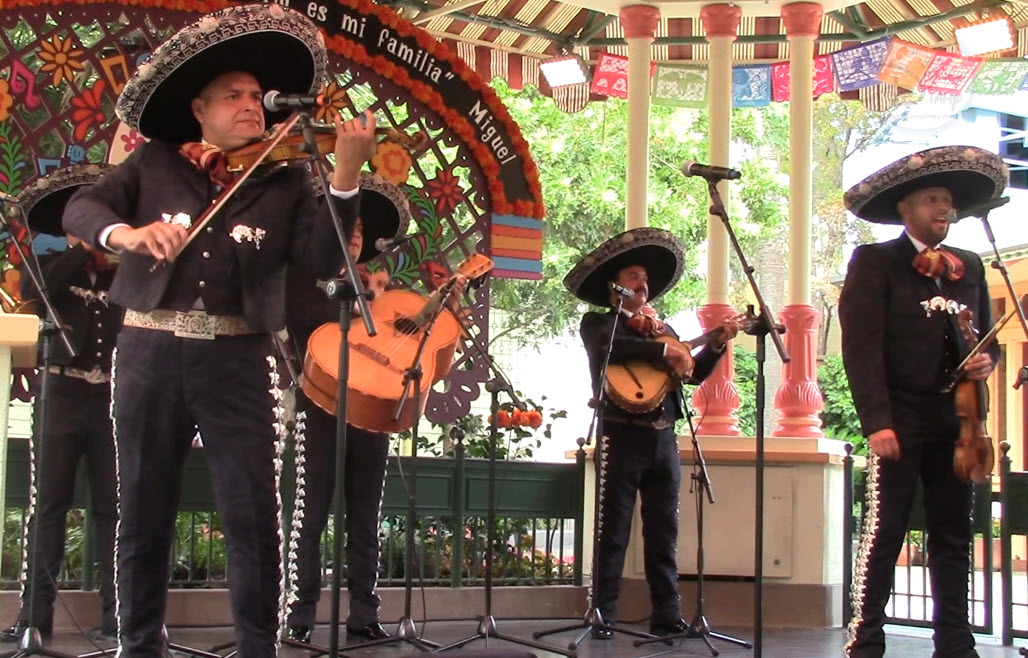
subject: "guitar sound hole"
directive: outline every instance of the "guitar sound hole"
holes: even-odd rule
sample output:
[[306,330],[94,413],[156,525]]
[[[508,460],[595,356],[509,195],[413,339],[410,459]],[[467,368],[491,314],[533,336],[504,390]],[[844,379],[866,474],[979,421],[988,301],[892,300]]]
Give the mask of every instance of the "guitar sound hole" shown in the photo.
[[412,335],[418,333],[418,325],[413,319],[407,318],[398,318],[394,323],[394,327],[400,332],[406,335]]

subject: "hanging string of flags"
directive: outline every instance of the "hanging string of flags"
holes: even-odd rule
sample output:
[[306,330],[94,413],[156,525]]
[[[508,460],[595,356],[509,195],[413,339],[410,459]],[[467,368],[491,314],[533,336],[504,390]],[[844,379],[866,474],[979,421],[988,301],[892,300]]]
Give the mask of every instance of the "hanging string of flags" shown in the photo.
[[[813,93],[815,97],[831,92],[851,92],[877,84],[888,84],[907,89],[946,95],[958,95],[966,92],[988,95],[1005,95],[1028,89],[1028,59],[986,59],[982,57],[967,57],[910,43],[894,37],[887,37],[813,58]],[[732,73],[733,106],[738,107],[762,106],[789,100],[790,62],[734,66]],[[651,67],[652,101],[658,104],[685,107],[706,107],[709,70],[703,66],[655,64]],[[590,90],[595,94],[627,99],[627,57],[603,53],[597,61]]]

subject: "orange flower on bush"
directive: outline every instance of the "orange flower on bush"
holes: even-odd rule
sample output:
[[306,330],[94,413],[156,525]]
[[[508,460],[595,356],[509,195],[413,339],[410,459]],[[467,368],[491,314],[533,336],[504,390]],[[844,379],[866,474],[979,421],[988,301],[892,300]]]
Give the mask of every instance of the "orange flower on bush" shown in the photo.
[[534,429],[538,429],[542,425],[543,421],[542,413],[538,410],[532,410],[525,413],[526,420],[525,424]]
[[37,51],[37,57],[44,62],[39,71],[46,73],[53,73],[53,86],[58,86],[65,80],[69,81],[73,78],[75,71],[81,71],[85,68],[78,58],[83,54],[83,50],[72,50],[72,40],[70,36],[62,40],[60,36],[55,34],[50,40],[45,40],[40,43],[41,49]]
[[511,414],[511,427],[519,427],[525,425],[525,413],[519,409],[515,408]]
[[73,135],[74,139],[80,142],[85,139],[89,129],[94,123],[102,123],[105,117],[102,107],[101,100],[105,87],[105,82],[99,78],[90,89],[86,89],[78,96],[71,98],[71,104],[75,109],[71,117],[76,125]]
[[496,421],[497,427],[502,428],[507,428],[511,427],[511,415],[506,411],[501,409],[496,412]]
[[376,153],[371,161],[372,172],[392,183],[398,185],[405,183],[409,177],[412,164],[412,159],[408,151],[399,144],[391,141],[383,141],[378,145]]

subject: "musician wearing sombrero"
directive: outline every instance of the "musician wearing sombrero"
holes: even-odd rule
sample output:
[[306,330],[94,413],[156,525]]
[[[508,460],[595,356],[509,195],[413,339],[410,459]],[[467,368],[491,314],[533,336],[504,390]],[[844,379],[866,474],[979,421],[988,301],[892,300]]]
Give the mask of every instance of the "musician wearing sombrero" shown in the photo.
[[[65,326],[74,355],[69,353],[60,337],[53,338],[46,411],[45,436],[40,436],[40,390],[33,391],[36,399],[33,447],[39,457],[32,462],[36,466],[34,511],[26,527],[25,568],[21,607],[14,625],[0,633],[0,641],[17,642],[31,625],[45,635],[52,632],[56,583],[64,559],[66,514],[72,506],[77,465],[84,458],[90,491],[90,505],[95,527],[94,544],[100,576],[99,591],[102,608],[102,622],[98,632],[105,639],[116,638],[113,556],[117,511],[114,442],[109,411],[111,357],[123,310],[107,298],[116,266],[111,256],[99,252],[68,235],[68,249],[38,257],[46,293]],[[108,165],[90,164],[64,168],[35,180],[17,196],[31,232],[63,237],[60,219],[66,203],[75,191],[94,182],[112,168]],[[27,273],[20,278],[22,299],[38,299],[40,294]],[[39,522],[38,547],[32,550],[33,525]],[[34,574],[34,603],[28,576]],[[43,367],[42,348],[38,363]]]
[[[968,210],[999,195],[1007,183],[1007,171],[998,155],[971,146],[946,146],[911,154],[876,172],[845,193],[846,207],[867,222],[902,225],[904,231],[893,241],[857,247],[849,264],[839,306],[844,362],[858,416],[868,442],[867,497],[852,591],[853,611],[845,653],[854,657],[881,657],[885,650],[885,608],[893,584],[894,568],[905,535],[916,482],[920,480],[924,492],[928,561],[934,609],[932,614],[936,658],[964,658],[978,656],[968,622],[968,583],[972,487],[954,472],[954,446],[960,432],[953,393],[942,392],[961,359],[957,313],[965,307],[973,312],[973,325],[984,334],[992,325],[989,296],[982,261],[972,252],[939,244],[947,237],[950,211]],[[972,380],[987,379],[999,354],[996,346],[968,361],[965,375]]]
[[[345,486],[346,558],[346,578],[348,597],[347,635],[370,640],[384,639],[388,634],[379,622],[380,596],[375,592],[379,567],[379,523],[389,447],[388,435],[347,425]],[[322,585],[320,539],[326,525],[335,488],[336,417],[315,404],[298,388],[296,412],[305,412],[305,503],[296,560],[296,600],[290,608],[287,621],[289,638],[309,644],[316,620],[316,610]],[[371,291],[383,292],[387,276],[372,276],[362,265],[378,255],[377,240],[395,238],[406,233],[411,217],[406,197],[400,189],[381,178],[367,173],[361,173],[361,212],[350,241],[350,251]],[[339,322],[339,302],[328,298],[317,286],[316,277],[302,268],[291,265],[287,272],[286,324],[301,364],[305,356],[310,335],[322,324]]]
[[279,163],[260,167],[186,244],[187,230],[236,179],[223,154],[258,139],[280,115],[261,109],[262,92],[315,93],[324,85],[327,58],[322,35],[307,18],[278,4],[237,5],[206,16],[176,33],[143,63],[126,85],[115,106],[120,119],[149,139],[108,175],[70,200],[64,218],[65,229],[92,245],[121,253],[121,264],[111,289],[111,299],[127,309],[118,339],[113,391],[121,514],[117,547],[117,579],[121,656],[160,656],[170,551],[184,461],[197,429],[202,437],[227,547],[230,597],[239,656],[266,658],[276,654],[280,564],[273,447],[277,436],[270,333],[284,328],[286,264],[301,264],[323,278],[339,272],[343,253],[326,204],[335,204],[349,233],[358,214],[360,169],[374,151],[374,116],[336,124],[335,168],[330,199],[316,202],[306,168]]
[[[660,405],[647,413],[631,413],[611,403],[609,395],[599,412],[601,423],[597,435],[604,438],[598,554],[592,589],[593,605],[608,626],[616,621],[616,606],[636,496],[640,495],[645,568],[651,599],[650,632],[659,636],[683,632],[690,626],[681,616],[675,550],[678,534],[678,505],[680,485],[680,461],[674,423],[684,417],[685,401],[681,386],[673,386]],[[613,330],[610,364],[640,361],[688,375],[689,383],[700,383],[711,372],[737,328],[734,322],[725,322],[724,332],[693,358],[685,348],[657,341],[660,336],[677,336],[668,324],[657,320],[649,303],[672,288],[683,272],[683,244],[666,230],[639,227],[609,239],[578,263],[564,279],[564,284],[574,296],[592,305],[607,308],[606,312],[586,312],[579,329],[589,360],[594,396],[599,394],[600,374]],[[624,299],[620,314],[616,310],[620,293],[612,290],[611,283],[632,294]],[[594,639],[611,639],[613,632],[603,627],[592,629]]]

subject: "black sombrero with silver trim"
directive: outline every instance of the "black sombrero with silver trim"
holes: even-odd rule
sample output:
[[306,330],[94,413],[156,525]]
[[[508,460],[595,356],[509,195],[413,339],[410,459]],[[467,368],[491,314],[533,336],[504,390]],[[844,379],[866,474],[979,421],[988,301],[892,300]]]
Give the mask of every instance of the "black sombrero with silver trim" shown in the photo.
[[64,209],[72,194],[82,187],[93,184],[115,167],[107,164],[91,163],[70,166],[56,170],[45,176],[37,178],[17,195],[17,202],[27,219],[28,227],[31,231],[57,236],[64,236],[61,222]]
[[374,243],[380,238],[389,239],[406,235],[411,218],[407,197],[400,188],[378,176],[365,172],[361,172],[359,182],[361,193],[359,214],[362,219],[363,235],[363,246],[356,263],[362,263],[372,259],[379,253]]
[[[178,144],[200,139],[200,128],[192,113],[191,102],[208,83],[221,74],[233,71],[253,73],[264,91],[272,89],[285,93],[311,94],[320,90],[326,76],[327,56],[323,36],[312,22],[300,13],[273,3],[230,7],[207,15],[181,30],[157,48],[128,81],[117,101],[116,111],[119,118],[146,137]],[[272,113],[265,110],[267,126],[288,116],[288,111]]]
[[573,268],[564,278],[563,284],[576,298],[597,306],[610,306],[610,293],[608,283],[615,280],[619,271],[633,265],[641,265],[646,269],[648,278],[649,300],[656,299],[674,286],[683,273],[684,265],[684,245],[677,237],[665,230],[647,227],[629,230],[611,238],[595,249]]
[[1008,170],[999,156],[984,149],[972,146],[947,146],[927,149],[904,157],[872,174],[846,192],[844,198],[846,208],[860,218],[871,222],[887,224],[901,224],[902,220],[897,209],[897,204],[914,191],[930,187],[944,187],[950,191],[954,208],[960,210],[971,208],[998,196],[1008,184]]

